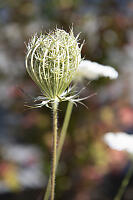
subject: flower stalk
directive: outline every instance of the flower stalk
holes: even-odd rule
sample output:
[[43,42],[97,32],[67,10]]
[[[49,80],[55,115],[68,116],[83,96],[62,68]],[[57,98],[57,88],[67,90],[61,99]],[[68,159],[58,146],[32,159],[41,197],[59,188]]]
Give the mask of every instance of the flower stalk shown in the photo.
[[132,163],[127,172],[127,173],[124,178],[118,191],[118,192],[115,197],[114,200],[121,200],[123,195],[125,191],[127,186],[128,186],[130,179],[133,173],[133,170]]
[[56,172],[56,168],[57,152],[57,110],[58,104],[56,101],[53,105],[53,131],[54,129],[53,134],[53,158],[52,163],[51,178],[51,200],[54,200],[55,190],[55,182]]
[[[62,129],[60,135],[58,146],[57,151],[56,167],[56,170],[60,159],[60,158],[62,150],[66,135],[70,119],[72,111],[73,105],[73,103],[69,102],[67,108],[67,109],[64,120]],[[44,198],[44,200],[48,200],[50,195],[51,183],[51,177],[50,175],[48,182]]]

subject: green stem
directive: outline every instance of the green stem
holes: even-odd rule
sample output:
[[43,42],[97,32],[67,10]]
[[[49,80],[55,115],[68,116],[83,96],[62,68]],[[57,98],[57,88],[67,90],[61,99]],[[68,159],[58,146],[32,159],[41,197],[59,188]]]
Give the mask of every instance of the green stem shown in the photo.
[[[73,106],[73,105],[74,104],[69,102],[67,108],[66,115],[65,113],[65,118],[63,124],[63,125],[60,136],[57,150],[57,155],[56,166],[56,170],[58,165],[58,164],[62,150],[64,142],[66,135],[67,130],[71,115]],[[50,195],[51,181],[51,177],[50,175],[49,179],[45,194],[44,199],[44,200],[48,200]]]
[[121,199],[124,192],[128,184],[133,173],[133,169],[132,164],[129,169],[128,170],[128,171],[123,180],[117,194],[115,198],[113,199],[116,200],[120,200]]
[[53,127],[54,131],[53,136],[53,159],[52,164],[51,179],[51,200],[54,200],[55,192],[55,183],[56,171],[56,167],[57,151],[57,106],[58,106],[56,102],[53,104]]
[[69,102],[68,105],[67,110],[65,116],[65,118],[63,124],[62,130],[61,130],[59,142],[57,152],[57,159],[56,168],[57,168],[60,157],[62,150],[66,135],[68,126],[69,124],[70,119],[72,111],[73,105],[73,103]]

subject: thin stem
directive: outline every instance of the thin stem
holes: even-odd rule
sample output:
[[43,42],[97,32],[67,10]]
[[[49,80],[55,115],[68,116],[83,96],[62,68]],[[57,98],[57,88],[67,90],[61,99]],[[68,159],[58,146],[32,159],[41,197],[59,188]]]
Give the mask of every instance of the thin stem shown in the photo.
[[58,106],[56,102],[53,104],[53,130],[54,128],[53,137],[53,159],[52,164],[51,179],[51,200],[54,200],[55,192],[55,183],[56,171],[56,167],[57,151],[57,106]]
[[57,153],[57,159],[56,168],[57,168],[60,157],[62,150],[66,135],[68,126],[69,124],[70,119],[72,111],[73,105],[73,103],[69,102],[67,108],[67,109],[64,120],[63,125],[61,132],[58,146]]
[[113,199],[116,200],[120,200],[121,199],[124,192],[128,184],[133,173],[133,170],[132,163],[127,172],[127,173],[124,178],[119,189],[117,194],[115,198]]
[[[67,108],[67,109],[64,120],[63,125],[60,136],[57,150],[57,155],[56,166],[56,170],[58,165],[58,164],[62,150],[64,142],[66,135],[67,130],[71,115],[73,106],[73,103],[69,102]],[[50,195],[51,181],[51,177],[50,175],[49,179],[45,194],[44,199],[44,200],[48,200]]]

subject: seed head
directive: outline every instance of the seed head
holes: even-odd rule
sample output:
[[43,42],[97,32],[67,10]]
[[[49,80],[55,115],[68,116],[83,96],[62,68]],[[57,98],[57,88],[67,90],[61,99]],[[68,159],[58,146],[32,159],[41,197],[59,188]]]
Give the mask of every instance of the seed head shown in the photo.
[[49,100],[54,100],[58,98],[62,98],[63,94],[70,84],[73,79],[78,67],[81,60],[81,47],[78,46],[78,36],[74,37],[72,29],[69,34],[63,30],[59,29],[56,28],[54,31],[46,34],[42,34],[42,33],[39,35],[35,34],[31,39],[28,44],[27,48],[26,63],[26,68],[30,76],[37,85],[38,85],[42,92],[44,96],[45,97]]

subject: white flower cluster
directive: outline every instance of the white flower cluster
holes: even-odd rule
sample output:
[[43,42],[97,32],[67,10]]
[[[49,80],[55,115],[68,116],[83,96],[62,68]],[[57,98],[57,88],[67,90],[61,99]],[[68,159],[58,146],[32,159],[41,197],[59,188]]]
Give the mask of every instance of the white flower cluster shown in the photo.
[[133,154],[133,135],[128,135],[128,134],[124,132],[120,132],[116,133],[109,132],[105,134],[104,137],[104,142],[111,148],[119,151],[124,150],[128,152],[129,153]]
[[85,60],[81,61],[80,65],[79,65],[77,73],[75,79],[79,80],[83,80],[81,79],[86,78],[91,80],[95,80],[99,78],[100,77],[107,77],[111,79],[116,79],[118,76],[118,72],[113,68],[109,66],[105,66],[97,63],[96,62],[92,62],[88,60]]

